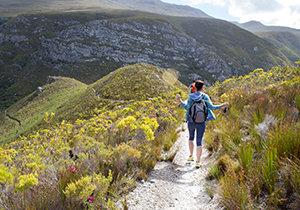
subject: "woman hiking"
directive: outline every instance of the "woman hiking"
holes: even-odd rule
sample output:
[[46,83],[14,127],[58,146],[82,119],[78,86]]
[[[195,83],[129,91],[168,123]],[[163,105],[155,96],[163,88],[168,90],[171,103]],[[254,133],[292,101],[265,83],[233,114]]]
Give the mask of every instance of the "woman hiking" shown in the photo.
[[204,82],[198,79],[195,83],[196,92],[191,94],[190,93],[186,104],[181,99],[181,95],[179,94],[176,95],[176,99],[180,104],[181,106],[187,110],[186,113],[186,121],[188,125],[189,137],[189,147],[190,155],[188,159],[186,160],[191,161],[195,160],[194,159],[193,155],[194,145],[194,141],[193,143],[195,131],[196,129],[196,142],[197,146],[196,151],[196,161],[195,165],[197,169],[201,166],[200,161],[200,160],[202,153],[202,140],[204,133],[206,125],[206,122],[200,123],[195,123],[190,119],[189,114],[189,109],[193,101],[198,101],[203,98],[208,109],[208,113],[206,121],[216,120],[215,119],[215,117],[212,111],[212,110],[216,110],[221,108],[225,108],[229,106],[227,102],[220,105],[213,105],[208,95],[202,92],[204,86]]

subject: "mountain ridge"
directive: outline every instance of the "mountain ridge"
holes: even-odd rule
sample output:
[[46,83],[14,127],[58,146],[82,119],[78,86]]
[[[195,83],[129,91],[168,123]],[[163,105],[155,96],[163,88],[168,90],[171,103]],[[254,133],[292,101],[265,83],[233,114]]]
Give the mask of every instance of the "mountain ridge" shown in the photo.
[[293,62],[296,62],[300,60],[300,29],[296,29],[288,27],[278,26],[267,26],[257,21],[250,21],[242,24],[235,22],[235,24],[247,30],[268,41],[276,46],[287,58]]
[[235,24],[243,28],[252,32],[267,32],[273,31],[271,32],[280,31],[287,31],[293,33],[297,36],[300,36],[300,29],[290,28],[291,27],[277,26],[268,26],[261,23],[262,22],[252,20],[244,23],[232,22]]
[[23,0],[3,0],[0,4],[0,16],[14,16],[21,13],[39,12],[54,11],[89,11],[113,9],[127,9],[146,12],[154,13],[164,15],[179,16],[194,17],[198,17],[213,18],[205,13],[201,10],[185,5],[179,5],[166,3],[159,0],[130,0],[126,1],[116,0],[82,0],[84,1],[70,0],[61,1],[53,0],[49,0],[45,1],[41,0],[27,0],[25,4]]
[[223,80],[233,75],[244,74],[256,68],[268,69],[275,65],[291,65],[291,63],[276,47],[252,34],[228,22],[215,19],[176,17],[156,15],[147,13],[119,10],[112,13],[111,11],[96,13],[71,12],[67,13],[52,13],[21,15],[5,23],[0,26],[0,40],[1,84],[0,90],[1,94],[1,109],[8,107],[14,102],[25,96],[41,85],[48,75],[65,76],[75,78],[86,84],[90,84],[114,70],[122,66],[142,62],[146,62],[164,68],[172,68],[178,70],[179,80],[187,85],[194,79],[203,79],[208,85],[217,80]]

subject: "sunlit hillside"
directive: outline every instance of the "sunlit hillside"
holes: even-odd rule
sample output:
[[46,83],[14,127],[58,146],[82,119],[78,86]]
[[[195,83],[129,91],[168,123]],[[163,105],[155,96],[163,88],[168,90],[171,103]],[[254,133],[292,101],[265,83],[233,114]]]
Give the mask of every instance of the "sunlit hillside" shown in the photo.
[[291,32],[286,31],[284,32],[255,32],[255,34],[262,38],[263,38],[274,44],[287,58],[293,62],[297,62],[300,58],[300,30],[297,35]]
[[109,74],[91,85],[94,89],[96,94],[100,97],[105,99],[126,100],[145,100],[145,99],[157,96],[161,96],[166,93],[180,89],[186,89],[185,85],[178,81],[178,72],[173,69],[169,69],[165,70],[156,66],[145,63],[123,67]]
[[219,180],[220,192],[222,203],[227,209],[300,209],[300,132],[300,67],[298,61],[298,67],[275,67],[265,73],[262,69],[257,69],[248,75],[232,78],[216,85],[208,92],[220,100],[230,102],[228,113],[217,115],[217,121],[209,124],[206,140],[206,148],[210,150],[216,159],[215,164],[210,168],[211,178]]
[[171,69],[165,70],[156,66],[144,63],[131,65],[117,69],[89,86],[83,93],[79,94],[59,109],[57,110],[56,115],[55,122],[59,122],[64,119],[69,121],[74,122],[78,119],[88,119],[101,112],[107,110],[112,110],[122,108],[136,101],[151,100],[155,97],[166,97],[166,94],[179,90],[186,92],[187,91],[187,87],[177,80],[177,72]]
[[28,133],[28,131],[36,127],[43,120],[45,116],[45,112],[51,113],[54,112],[54,113],[62,106],[70,100],[79,93],[86,89],[86,85],[74,79],[67,78],[63,77],[57,77],[58,80],[56,82],[45,85],[42,87],[42,91],[38,96],[36,91],[32,93],[18,102],[9,107],[7,110],[0,113],[0,144],[6,143],[16,139],[19,135],[23,135]]
[[187,87],[177,80],[177,72],[171,69],[165,70],[149,64],[141,63],[120,68],[116,70],[89,86],[74,79],[59,77],[57,81],[41,87],[45,90],[37,96],[36,91],[13,105],[5,112],[1,112],[0,130],[2,131],[0,135],[0,144],[9,142],[21,135],[27,134],[43,126],[44,122],[45,113],[55,113],[55,117],[52,122],[59,123],[63,120],[74,122],[78,119],[89,119],[102,110],[112,110],[117,107],[122,107],[126,106],[134,101],[140,101],[149,99],[160,96],[164,97],[170,92],[178,90],[182,90],[186,91]]
[[115,1],[107,0],[80,0],[38,0],[1,0],[0,5],[0,16],[15,16],[21,13],[37,12],[58,11],[96,11],[114,9],[125,9],[148,12],[166,15],[178,16],[201,17],[211,18],[211,17],[199,9],[193,8],[189,6],[177,5],[173,4],[165,3],[159,0],[129,0],[125,1],[121,0],[113,0]]
[[[185,110],[177,105],[174,95],[180,92],[185,100],[188,96],[187,88],[176,80],[176,74],[151,65],[141,63],[118,69],[90,86],[83,86],[85,89],[59,108],[55,114],[46,115],[38,130],[11,143],[0,146],[0,180],[2,193],[0,194],[1,208],[8,209],[113,209],[115,203],[135,187],[137,180],[145,180],[157,161],[163,159],[165,151],[169,150],[178,137],[176,129],[184,119]],[[300,102],[300,66],[298,61],[298,67],[275,67],[270,70],[257,69],[247,75],[228,79],[221,83],[216,83],[205,91],[210,95],[213,101],[229,102],[230,106],[226,113],[216,112],[217,121],[207,122],[204,146],[211,152],[215,162],[209,169],[210,175],[207,179],[207,186],[217,183],[216,192],[221,196],[220,204],[227,209],[299,209],[300,205],[300,138],[299,134]],[[150,85],[143,86],[145,78]],[[172,153],[165,157],[172,160]],[[126,200],[122,200],[123,205],[126,209]]]
[[[115,202],[135,186],[136,180],[145,180],[157,161],[161,159],[164,152],[169,150],[177,138],[177,129],[184,117],[184,111],[177,106],[174,96],[179,92],[184,95],[188,88],[177,81],[175,74],[151,65],[141,63],[121,68],[89,87],[85,85],[80,85],[76,96],[66,101],[62,98],[56,98],[61,108],[53,107],[50,111],[56,112],[45,115],[36,132],[31,130],[30,135],[21,137],[12,143],[3,145],[0,149],[0,171],[2,188],[6,193],[0,195],[1,203],[0,208],[11,209],[99,209],[106,208],[111,209]],[[38,103],[28,102],[26,112],[23,104],[16,104],[14,110],[27,114],[30,110],[38,108]],[[44,93],[50,96],[44,98],[40,102],[55,98],[55,94],[47,84]],[[71,79],[61,78],[49,85],[60,85],[63,91],[70,90],[61,86],[63,82],[67,83]],[[100,94],[103,89],[112,92],[103,99]],[[116,95],[120,95],[119,99],[111,98]],[[163,156],[172,159],[172,155]],[[110,81],[111,86],[107,85],[106,81]],[[49,107],[44,106],[44,111]],[[139,90],[135,93],[135,87]],[[39,95],[34,98],[43,97]],[[132,92],[133,96],[128,97]],[[127,83],[130,80],[132,84]],[[34,93],[30,97],[34,97]]]

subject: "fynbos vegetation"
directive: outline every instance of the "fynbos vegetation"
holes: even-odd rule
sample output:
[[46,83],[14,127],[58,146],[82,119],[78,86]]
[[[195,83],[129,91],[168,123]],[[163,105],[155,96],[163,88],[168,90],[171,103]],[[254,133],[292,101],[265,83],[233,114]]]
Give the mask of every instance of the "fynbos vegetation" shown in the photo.
[[219,179],[220,191],[223,205],[228,209],[300,209],[300,196],[299,192],[300,186],[299,166],[300,160],[300,138],[299,134],[300,126],[300,66],[296,68],[290,67],[275,67],[265,73],[262,69],[257,69],[248,75],[233,78],[217,84],[209,91],[221,100],[229,101],[230,105],[229,112],[223,115],[219,115],[216,122],[209,125],[207,148],[213,152],[217,160],[210,170],[213,177]]
[[[184,110],[175,103],[174,95],[179,92],[186,98],[187,88],[181,84],[171,72],[143,63],[118,69],[90,86],[79,85],[82,89],[66,103],[57,109],[55,114],[47,113],[42,122],[36,124],[37,128],[29,131],[30,135],[22,136],[17,140],[0,146],[0,180],[1,184],[0,193],[1,208],[6,209],[115,209],[115,202],[135,187],[136,180],[145,180],[157,161],[163,158],[162,153],[170,149],[177,138],[176,129],[184,118]],[[217,121],[207,123],[206,141],[204,145],[213,153],[216,160],[210,169],[211,178],[218,180],[219,190],[223,206],[227,209],[300,209],[300,139],[299,135],[300,101],[300,71],[299,67],[275,67],[266,72],[261,69],[257,69],[247,75],[228,79],[209,88],[207,92],[213,99],[231,103],[227,113],[217,113]],[[214,197],[213,186],[207,185],[211,197]],[[137,81],[143,81],[147,78],[147,84]]]
[[[147,175],[161,157],[162,152],[169,149],[177,138],[176,129],[184,117],[184,112],[175,104],[174,94],[183,91],[163,81],[161,69],[144,64],[124,68],[128,71],[119,70],[112,74],[114,79],[120,74],[133,72],[137,70],[136,74],[131,76],[132,81],[141,74],[137,72],[142,72],[144,76],[151,77],[155,74],[165,84],[164,91],[159,94],[152,91],[160,87],[160,83],[153,83],[154,79],[148,80],[145,86],[150,91],[135,83],[127,85],[133,85],[146,94],[144,98],[138,93],[130,97],[130,101],[125,100],[130,91],[124,87],[125,76],[110,82],[117,82],[110,94],[120,97],[111,99],[111,104],[123,99],[123,104],[106,108],[100,104],[102,100],[96,97],[99,101],[95,100],[91,104],[84,100],[80,101],[87,104],[80,106],[92,110],[83,115],[77,114],[77,119],[55,123],[57,116],[53,113],[46,114],[40,129],[11,143],[3,145],[0,149],[0,172],[1,176],[0,201],[1,208],[8,209],[113,209],[116,201],[135,186],[135,180],[147,180]],[[92,92],[95,97],[96,93],[88,89],[87,93]],[[173,91],[173,93],[167,93],[167,88]],[[72,101],[80,102],[78,97]],[[99,82],[99,86],[106,84]],[[79,109],[75,111],[85,113]],[[151,89],[150,83],[155,87]],[[60,116],[67,113],[63,112]]]

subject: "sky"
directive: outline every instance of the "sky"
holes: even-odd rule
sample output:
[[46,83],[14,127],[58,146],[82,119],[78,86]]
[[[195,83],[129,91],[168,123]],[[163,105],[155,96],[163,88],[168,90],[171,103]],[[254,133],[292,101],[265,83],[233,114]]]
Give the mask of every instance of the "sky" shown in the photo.
[[253,20],[259,21],[265,25],[284,26],[293,28],[300,29],[300,0],[160,0],[167,3],[171,3],[181,5],[187,5],[201,10],[212,17],[229,21],[236,21],[240,23],[244,23]]

